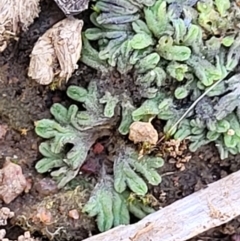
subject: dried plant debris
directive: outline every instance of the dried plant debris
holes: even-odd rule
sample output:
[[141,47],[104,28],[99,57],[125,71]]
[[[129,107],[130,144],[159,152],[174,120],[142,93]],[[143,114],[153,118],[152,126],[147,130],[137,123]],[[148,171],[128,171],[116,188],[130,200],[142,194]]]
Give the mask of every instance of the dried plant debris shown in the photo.
[[4,226],[7,225],[8,219],[12,219],[10,218],[14,217],[14,212],[12,212],[9,208],[5,207],[2,207],[0,210],[0,226]]
[[169,158],[169,162],[175,164],[176,168],[177,168],[181,171],[185,170],[185,164],[189,162],[191,160],[191,156],[187,151],[187,145],[185,140],[181,141],[178,139],[172,139],[168,141],[166,141],[161,143],[160,148],[161,153],[165,156]]
[[11,162],[12,161],[7,160],[4,165],[2,169],[0,169],[0,199],[4,201],[7,205],[11,202],[24,191],[27,187],[28,186],[27,181],[25,177],[22,172],[22,170],[20,166]]
[[38,15],[40,11],[39,4],[40,0],[31,0],[27,1],[21,0],[1,0],[0,5],[0,52],[2,52],[6,49],[8,42],[12,39],[17,39],[20,30],[24,30],[25,31],[34,20]]
[[81,35],[81,31],[83,26],[83,21],[74,18],[70,19],[68,18],[61,21],[54,25],[51,29],[47,30],[43,36],[39,38],[32,51],[28,75],[30,77],[40,84],[42,85],[46,85],[50,84],[54,80],[59,82],[66,81],[70,78],[74,70],[78,68],[77,63],[80,57],[82,45]]
[[[94,28],[88,28],[83,34],[83,42],[82,62],[98,70],[105,72],[116,68],[121,74],[133,73],[133,82],[141,91],[141,97],[146,98],[139,108],[133,110],[128,113],[131,117],[130,124],[134,121],[145,121],[146,116],[158,118],[166,122],[164,129],[166,136],[174,135],[176,139],[182,140],[186,138],[190,140],[190,150],[195,151],[201,146],[214,141],[222,158],[226,158],[229,154],[236,154],[240,152],[240,147],[237,143],[239,137],[237,129],[240,122],[240,114],[238,102],[239,89],[237,86],[239,82],[239,74],[234,72],[240,59],[240,37],[239,33],[240,27],[240,9],[235,1],[204,0],[182,1],[166,0],[148,1],[147,5],[140,1],[122,0],[115,2],[104,0],[96,0],[90,19],[95,26]],[[188,113],[180,125],[175,125],[184,113]],[[198,103],[189,113],[188,109],[197,99]],[[91,46],[91,41],[96,41],[98,45]],[[198,99],[205,92],[205,98]]]
[[91,0],[54,0],[61,9],[65,14],[66,15],[74,15],[78,14],[83,11],[87,9],[88,9],[89,1]]

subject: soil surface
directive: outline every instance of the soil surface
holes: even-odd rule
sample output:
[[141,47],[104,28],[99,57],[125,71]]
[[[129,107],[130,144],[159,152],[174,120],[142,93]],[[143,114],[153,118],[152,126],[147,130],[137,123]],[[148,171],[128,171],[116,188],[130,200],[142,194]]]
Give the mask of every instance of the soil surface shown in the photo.
[[[8,205],[0,204],[0,206],[9,206],[14,213],[28,206],[34,205],[50,195],[56,195],[57,192],[53,183],[49,180],[47,176],[41,176],[35,170],[34,166],[39,158],[38,147],[41,139],[37,137],[34,131],[34,121],[51,117],[49,109],[53,103],[66,101],[66,96],[64,90],[53,91],[46,87],[38,85],[33,81],[27,78],[27,70],[29,63],[29,56],[36,40],[48,29],[55,23],[64,18],[63,14],[52,1],[43,1],[40,16],[30,27],[27,32],[22,33],[18,42],[12,42],[4,52],[0,56],[0,167],[2,167],[5,161],[9,157],[22,167],[24,175],[32,186],[29,192],[22,195]],[[154,196],[160,203],[162,207],[166,206],[207,186],[208,184],[218,180],[240,169],[240,156],[233,157],[223,161],[219,159],[219,155],[214,147],[210,145],[203,148],[194,154],[186,152],[181,158],[177,158],[169,157],[164,166],[160,171],[163,178],[162,182],[159,186],[152,189],[151,191]],[[227,224],[209,231],[190,240],[193,241],[208,240],[210,241],[231,240],[231,235],[240,232],[240,217]],[[97,73],[81,64],[79,68],[68,83],[68,85],[81,82],[86,83],[90,81]],[[9,224],[5,228],[7,231],[7,238],[15,239],[24,232],[15,225]],[[87,231],[87,227],[83,227],[85,231],[75,236],[77,241],[87,237],[94,227]],[[42,182],[48,185],[48,188],[41,186]],[[35,230],[35,234],[39,236],[40,230]],[[106,146],[109,142],[103,143]],[[88,225],[92,225],[91,220]],[[190,156],[192,158],[183,158]]]

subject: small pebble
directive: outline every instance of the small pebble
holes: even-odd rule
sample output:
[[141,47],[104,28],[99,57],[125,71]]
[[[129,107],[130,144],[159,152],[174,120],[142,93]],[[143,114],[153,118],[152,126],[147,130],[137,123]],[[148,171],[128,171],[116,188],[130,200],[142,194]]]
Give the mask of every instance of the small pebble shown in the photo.
[[71,210],[70,210],[68,214],[70,218],[75,219],[75,220],[79,219],[79,214],[77,210],[75,209]]

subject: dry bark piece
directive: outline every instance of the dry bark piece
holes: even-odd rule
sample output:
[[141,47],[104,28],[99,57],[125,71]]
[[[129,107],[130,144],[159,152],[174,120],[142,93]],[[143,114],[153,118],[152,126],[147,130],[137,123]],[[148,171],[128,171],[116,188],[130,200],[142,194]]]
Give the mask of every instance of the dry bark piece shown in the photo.
[[22,170],[20,166],[9,161],[6,161],[6,162],[4,166],[0,171],[0,199],[1,199],[7,204],[8,204],[24,191],[27,186],[27,181],[22,172]]
[[54,0],[61,9],[65,14],[66,15],[74,15],[78,14],[83,11],[87,9],[88,9],[89,1],[91,0]]
[[146,142],[147,142],[153,145],[156,145],[158,140],[158,133],[151,123],[150,122],[146,122],[136,121],[131,124],[130,129],[129,135],[129,139],[135,143]]
[[28,75],[30,77],[40,84],[45,85],[50,84],[55,77],[60,82],[64,80],[68,81],[75,69],[77,69],[77,62],[80,57],[82,46],[81,32],[83,25],[83,21],[78,19],[71,19],[67,18],[55,24],[52,28],[45,32],[43,36],[39,38],[34,47],[32,51]]
[[8,42],[12,39],[16,38],[22,28],[23,31],[27,30],[28,26],[33,22],[36,17],[38,17],[40,10],[39,4],[40,0],[1,0],[0,3],[0,52],[3,52],[7,46]]

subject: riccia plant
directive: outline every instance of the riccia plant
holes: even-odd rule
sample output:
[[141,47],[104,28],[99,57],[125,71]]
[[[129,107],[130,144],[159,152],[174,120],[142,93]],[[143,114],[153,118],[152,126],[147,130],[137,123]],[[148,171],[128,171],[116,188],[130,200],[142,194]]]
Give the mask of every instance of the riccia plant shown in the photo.
[[[39,173],[44,173],[56,168],[59,170],[51,172],[51,175],[59,178],[59,183],[58,185],[60,188],[64,186],[77,175],[86,158],[90,148],[100,136],[99,132],[101,132],[101,136],[108,135],[109,133],[109,118],[105,117],[102,112],[104,107],[98,105],[98,99],[96,85],[92,82],[89,86],[88,90],[80,87],[73,86],[68,89],[67,94],[73,99],[84,103],[86,110],[84,111],[79,111],[77,105],[71,105],[68,109],[62,105],[57,103],[52,106],[50,110],[55,120],[44,119],[36,122],[35,125],[35,130],[38,135],[49,140],[49,141],[41,143],[39,148],[40,152],[44,157],[36,164],[36,168]],[[70,145],[70,151],[65,150]]]
[[[118,132],[124,135],[128,132],[129,126],[132,122],[131,112],[135,109],[128,98],[124,93],[114,95],[110,92],[106,90],[102,91],[102,81],[94,79],[89,84],[87,89],[76,86],[70,86],[67,90],[67,95],[73,100],[79,103],[79,105],[73,104],[67,108],[62,105],[57,103],[52,106],[50,110],[55,120],[45,119],[35,122],[35,130],[38,135],[48,140],[41,143],[39,149],[43,157],[36,165],[36,170],[40,173],[45,173],[50,172],[52,177],[58,182],[58,187],[62,188],[77,176],[87,157],[89,150],[98,138],[114,135],[116,126],[118,125]],[[137,199],[129,201],[131,194],[143,197],[148,193],[148,185],[158,185],[161,181],[161,177],[156,170],[163,165],[163,159],[159,157],[146,156],[139,158],[138,152],[131,146],[126,145],[124,140],[120,140],[117,145],[117,149],[111,156],[111,165],[107,165],[103,161],[101,170],[99,173],[98,182],[93,190],[90,198],[83,210],[91,216],[97,216],[97,223],[100,231],[104,231],[121,224],[129,224],[130,220],[130,213],[139,218],[142,218],[155,210],[149,205]]]
[[129,201],[130,194],[129,190],[134,193],[140,196],[147,195],[148,189],[145,179],[150,184],[157,185],[161,182],[161,178],[157,172],[156,169],[163,165],[163,160],[158,157],[145,157],[138,161],[138,153],[132,148],[124,146],[118,149],[118,154],[114,156],[113,175],[109,175],[103,174],[100,182],[96,185],[88,202],[85,206],[83,210],[89,213],[90,216],[97,216],[98,229],[102,232],[107,230],[114,226],[117,226],[121,224],[130,224],[130,213],[140,219],[144,217],[148,214],[154,212],[154,209],[137,199],[133,201]]
[[[240,9],[235,1],[225,0],[169,0],[141,1],[121,0],[117,1],[103,0],[96,0],[93,6],[94,11],[90,18],[95,27],[87,29],[83,34],[84,41],[82,62],[98,70],[105,72],[110,69],[115,69],[123,75],[133,74],[133,83],[142,89],[141,97],[146,99],[141,106],[130,113],[133,121],[143,120],[146,116],[154,116],[167,122],[164,128],[166,138],[172,135],[181,140],[187,138],[191,141],[190,150],[195,151],[201,146],[211,142],[215,143],[221,155],[222,159],[227,157],[229,153],[236,154],[240,152],[238,127],[240,118],[238,107],[239,92],[237,86],[239,82],[239,75],[236,68],[240,58],[240,38],[239,34],[240,22]],[[90,42],[97,42],[94,46]]]
[[235,2],[227,0],[150,0],[146,1],[136,0],[95,0],[90,18],[94,26],[83,33],[83,46],[81,62],[106,74],[117,70],[121,75],[124,85],[107,77],[105,80],[93,79],[87,89],[77,86],[70,86],[67,91],[67,95],[76,102],[68,107],[55,103],[50,109],[55,120],[44,119],[36,122],[35,133],[48,140],[41,144],[39,149],[43,157],[36,165],[37,171],[41,173],[49,172],[57,181],[60,188],[64,186],[77,176],[87,157],[89,150],[96,140],[104,136],[119,136],[118,148],[111,155],[111,164],[103,161],[96,185],[89,200],[83,210],[93,217],[96,216],[99,230],[104,231],[120,224],[129,224],[130,212],[140,219],[154,210],[140,199],[131,200],[132,193],[143,198],[148,192],[148,185],[157,185],[162,181],[157,169],[163,165],[163,159],[145,155],[139,159],[139,153],[121,137],[127,135],[133,122],[148,122],[154,118],[159,118],[165,125],[163,129],[166,138],[171,137],[182,140],[188,138],[190,142],[190,150],[194,151],[206,143],[214,142],[223,158],[227,157],[229,153],[236,154],[240,152],[239,137],[240,139],[239,126],[240,115],[239,106],[239,74],[237,68],[240,57],[240,38],[239,34],[240,20],[240,11]]

